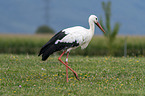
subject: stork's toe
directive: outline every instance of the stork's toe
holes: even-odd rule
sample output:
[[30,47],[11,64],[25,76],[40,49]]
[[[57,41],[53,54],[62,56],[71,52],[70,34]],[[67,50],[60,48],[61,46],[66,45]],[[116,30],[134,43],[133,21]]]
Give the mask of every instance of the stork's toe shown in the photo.
[[74,73],[74,77],[75,76],[77,80],[80,80],[78,77],[77,73]]

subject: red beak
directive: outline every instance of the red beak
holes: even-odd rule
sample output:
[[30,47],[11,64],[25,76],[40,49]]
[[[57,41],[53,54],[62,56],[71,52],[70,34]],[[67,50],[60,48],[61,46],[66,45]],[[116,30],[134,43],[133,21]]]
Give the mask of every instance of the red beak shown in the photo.
[[99,23],[97,23],[99,22],[95,23],[104,33],[106,33]]

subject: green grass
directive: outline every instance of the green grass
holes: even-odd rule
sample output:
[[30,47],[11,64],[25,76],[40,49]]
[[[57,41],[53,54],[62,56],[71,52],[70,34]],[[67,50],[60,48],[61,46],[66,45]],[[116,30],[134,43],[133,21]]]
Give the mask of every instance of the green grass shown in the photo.
[[[116,95],[117,96],[144,96],[145,94],[145,58],[143,57],[134,58],[130,57],[125,58],[123,57],[96,57],[70,56],[69,59],[69,63],[70,67],[74,69],[78,74],[80,79],[80,81],[76,80],[74,76],[70,70],[69,71],[69,81],[70,82],[66,83],[65,70],[65,66],[62,64],[57,60],[58,56],[50,56],[48,60],[44,62],[40,60],[42,59],[41,58],[34,55],[20,55],[4,54],[0,54],[0,90],[0,95],[9,96],[23,96],[27,95],[32,96],[68,96],[66,95],[72,96],[76,95],[77,96],[105,96],[107,95],[112,96]],[[65,60],[65,56],[61,59]]]
[[[40,50],[41,47],[48,42],[53,35],[48,34],[44,35],[20,35],[0,34],[0,53],[15,54],[38,54]],[[93,36],[93,37],[87,48],[83,50],[81,50],[81,48],[76,49],[75,51],[71,51],[71,55],[75,55],[92,56],[106,56],[108,53],[107,39],[103,36]],[[128,36],[127,39],[127,55],[130,56],[145,56],[145,36]],[[125,36],[117,36],[115,41],[113,44],[112,50],[114,51],[112,55],[113,56],[124,56],[124,46]]]

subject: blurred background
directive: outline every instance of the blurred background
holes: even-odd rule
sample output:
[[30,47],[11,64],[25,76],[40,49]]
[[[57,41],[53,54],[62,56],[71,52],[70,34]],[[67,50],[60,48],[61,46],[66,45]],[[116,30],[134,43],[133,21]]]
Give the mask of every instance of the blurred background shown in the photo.
[[[52,37],[54,33],[58,32],[63,29],[66,28],[78,25],[89,28],[88,21],[88,17],[92,14],[98,16],[102,25],[108,33],[107,36],[103,35],[101,31],[97,27],[95,31],[95,35],[93,39],[89,45],[85,50],[81,51],[78,49],[71,54],[75,54],[87,56],[102,56],[106,55],[117,56],[145,56],[145,32],[144,28],[145,22],[145,5],[144,7],[145,1],[143,0],[0,0],[0,53],[26,54],[37,54],[42,46]],[[111,9],[108,14],[111,31],[107,30],[106,24],[107,20],[106,18],[107,16],[103,7],[107,10]],[[42,35],[42,33],[49,33],[46,35]],[[112,31],[116,29],[116,31]]]

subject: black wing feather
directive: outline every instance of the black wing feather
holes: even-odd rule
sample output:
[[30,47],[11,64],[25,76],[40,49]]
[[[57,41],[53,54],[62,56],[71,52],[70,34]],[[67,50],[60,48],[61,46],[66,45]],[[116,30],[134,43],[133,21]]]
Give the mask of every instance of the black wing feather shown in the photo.
[[52,54],[57,51],[64,50],[68,48],[73,47],[79,46],[79,42],[78,44],[76,40],[75,42],[71,43],[60,42],[57,44],[52,44],[48,49],[47,47],[47,51],[46,49],[42,56],[42,60],[44,61]]
[[60,40],[68,34],[65,34],[65,33],[61,31],[59,32],[52,37],[41,49],[38,56],[39,56],[45,52],[50,46],[56,42],[56,40]]
[[56,40],[60,40],[68,34],[64,34],[66,33],[61,31],[59,32],[52,37],[46,44],[42,47],[38,56],[40,56],[42,53],[42,60],[44,61],[52,54],[57,51],[64,50],[68,48],[73,47],[79,46],[79,42],[78,44],[77,41],[71,42],[73,43],[63,42],[59,42],[56,44],[55,45]]

